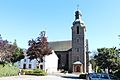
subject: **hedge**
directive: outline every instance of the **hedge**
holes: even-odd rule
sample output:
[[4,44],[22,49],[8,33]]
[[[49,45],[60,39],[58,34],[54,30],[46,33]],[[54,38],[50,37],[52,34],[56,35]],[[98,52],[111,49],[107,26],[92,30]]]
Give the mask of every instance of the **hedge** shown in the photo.
[[29,75],[44,76],[48,74],[43,70],[39,69],[32,69],[34,70],[30,69],[22,69],[21,72],[22,74]]
[[79,77],[81,79],[86,79],[86,74],[80,74]]

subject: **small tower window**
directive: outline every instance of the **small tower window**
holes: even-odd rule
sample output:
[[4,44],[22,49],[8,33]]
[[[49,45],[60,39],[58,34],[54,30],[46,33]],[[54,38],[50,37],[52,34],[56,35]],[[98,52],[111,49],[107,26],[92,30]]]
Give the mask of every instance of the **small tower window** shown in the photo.
[[77,26],[77,34],[79,34],[79,26]]
[[79,61],[79,56],[77,56],[77,61]]
[[77,52],[79,52],[79,48],[77,48]]
[[79,43],[79,39],[75,40],[78,42],[76,43]]

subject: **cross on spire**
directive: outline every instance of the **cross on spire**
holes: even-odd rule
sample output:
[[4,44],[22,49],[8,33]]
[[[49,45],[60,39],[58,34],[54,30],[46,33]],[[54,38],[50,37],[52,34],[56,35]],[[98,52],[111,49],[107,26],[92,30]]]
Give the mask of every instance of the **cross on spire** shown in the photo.
[[79,9],[79,4],[77,4],[77,12]]

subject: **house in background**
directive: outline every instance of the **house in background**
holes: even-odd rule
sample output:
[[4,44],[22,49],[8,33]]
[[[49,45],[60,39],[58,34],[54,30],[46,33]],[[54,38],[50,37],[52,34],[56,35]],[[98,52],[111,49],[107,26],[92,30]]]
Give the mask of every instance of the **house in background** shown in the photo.
[[30,60],[26,55],[25,58],[20,60],[19,62],[19,66],[17,66],[21,69],[36,69],[38,64],[38,61],[35,59]]
[[24,55],[25,53],[25,57],[26,58],[22,59],[15,64],[19,64],[17,66],[21,69],[36,69],[36,68],[44,70],[48,73],[52,73],[57,72],[58,64],[58,58],[56,54],[55,54],[53,50],[52,49],[52,54],[44,56],[43,59],[39,64],[38,61],[35,59],[30,60],[28,56],[27,56],[25,52]]

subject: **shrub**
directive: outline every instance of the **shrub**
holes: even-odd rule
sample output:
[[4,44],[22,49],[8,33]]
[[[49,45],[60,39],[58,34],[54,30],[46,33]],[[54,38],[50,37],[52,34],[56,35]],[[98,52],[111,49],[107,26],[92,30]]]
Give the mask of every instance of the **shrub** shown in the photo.
[[33,72],[33,70],[29,69],[22,69],[21,72],[22,74],[31,75]]
[[39,69],[38,69],[34,69],[33,72],[33,74],[39,76],[44,76],[48,74],[43,70]]
[[30,69],[32,70],[24,69],[21,71],[23,75],[25,72],[25,75],[33,75],[40,76],[44,76],[48,74],[43,70],[39,69],[32,69],[34,70]]
[[80,79],[86,79],[86,74],[81,74],[79,75]]

